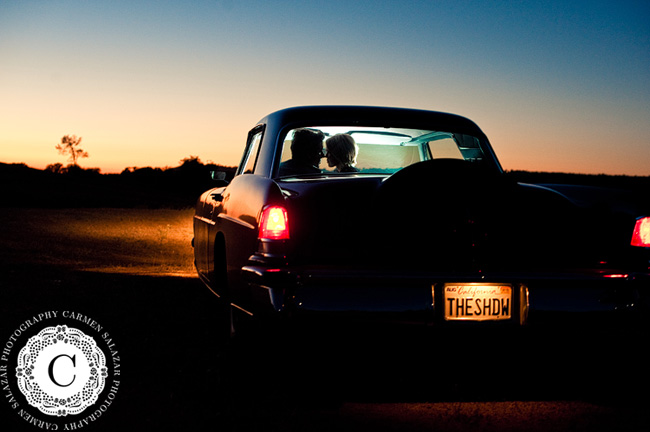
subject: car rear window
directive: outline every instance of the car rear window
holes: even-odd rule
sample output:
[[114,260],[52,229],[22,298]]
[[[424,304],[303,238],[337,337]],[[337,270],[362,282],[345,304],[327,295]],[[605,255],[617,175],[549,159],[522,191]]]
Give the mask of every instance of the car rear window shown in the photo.
[[[479,138],[466,135],[448,132],[417,129],[363,127],[353,126],[329,126],[321,127],[315,126],[304,128],[316,133],[321,132],[322,142],[322,154],[309,157],[309,161],[305,161],[301,155],[297,156],[294,153],[301,142],[293,142],[297,129],[290,130],[283,141],[282,155],[278,172],[278,177],[306,175],[331,174],[338,174],[337,166],[332,166],[330,160],[327,156],[327,140],[337,134],[345,134],[352,137],[356,146],[356,158],[354,162],[354,170],[349,171],[361,174],[390,174],[410,165],[423,161],[442,158],[448,158],[479,162],[485,158]],[[304,163],[309,165],[303,174],[298,168]],[[310,152],[318,151],[312,142]]]

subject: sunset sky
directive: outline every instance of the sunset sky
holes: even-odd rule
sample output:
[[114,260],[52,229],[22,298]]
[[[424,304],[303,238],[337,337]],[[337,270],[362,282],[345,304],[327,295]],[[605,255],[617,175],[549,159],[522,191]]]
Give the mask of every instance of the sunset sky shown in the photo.
[[67,160],[54,149],[64,134],[83,136],[82,146],[91,156],[79,165],[100,168],[103,173],[120,172],[127,167],[172,167],[190,155],[224,165],[237,165],[249,129],[267,113],[294,105],[349,104],[409,107],[451,112],[470,117],[487,133],[505,169],[639,175],[650,175],[650,3],[646,1],[424,1],[396,0],[311,2],[303,0],[145,1],[62,1],[0,0],[0,163],[23,162],[36,169]]

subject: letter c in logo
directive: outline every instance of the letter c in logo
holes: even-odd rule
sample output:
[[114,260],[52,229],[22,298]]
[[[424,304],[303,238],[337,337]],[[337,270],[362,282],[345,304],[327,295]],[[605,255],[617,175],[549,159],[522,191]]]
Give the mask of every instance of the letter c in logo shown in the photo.
[[76,365],[76,355],[70,356],[65,354],[61,354],[52,359],[49,365],[48,369],[48,373],[50,378],[53,383],[60,387],[67,387],[71,385],[76,379],[76,375],[74,375],[71,382],[67,384],[61,384],[56,381],[53,371],[55,362],[62,357],[66,357],[70,359],[74,368]]

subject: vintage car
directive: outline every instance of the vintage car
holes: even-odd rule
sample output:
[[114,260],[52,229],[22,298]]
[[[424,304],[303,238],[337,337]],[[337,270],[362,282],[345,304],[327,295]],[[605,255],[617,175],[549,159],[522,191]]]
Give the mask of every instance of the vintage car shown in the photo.
[[201,280],[218,296],[224,331],[232,332],[244,318],[328,323],[348,319],[358,322],[387,323],[444,330],[536,327],[548,323],[562,326],[575,315],[581,323],[593,320],[610,324],[614,319],[633,323],[645,316],[650,280],[650,217],[645,203],[624,202],[610,190],[599,192],[590,187],[520,184],[504,172],[485,134],[472,121],[457,115],[413,109],[346,106],[315,106],[284,109],[266,116],[251,129],[239,167],[229,184],[222,178],[199,198],[194,215],[194,261]]

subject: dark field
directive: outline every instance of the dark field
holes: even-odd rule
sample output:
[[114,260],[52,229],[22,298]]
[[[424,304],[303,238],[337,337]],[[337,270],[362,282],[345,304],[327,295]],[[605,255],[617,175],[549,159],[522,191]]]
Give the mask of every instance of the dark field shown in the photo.
[[[434,390],[436,382],[426,370],[421,381],[413,371],[404,378],[379,358],[370,364],[323,346],[322,357],[283,359],[265,344],[263,349],[241,348],[255,358],[245,363],[233,353],[234,365],[255,366],[255,379],[237,376],[235,388],[225,387],[217,378],[212,294],[194,277],[190,243],[192,210],[48,209],[0,209],[0,341],[3,345],[20,322],[46,310],[75,311],[91,317],[109,329],[121,354],[122,380],[114,403],[102,418],[84,430],[132,430],[345,431],[601,431],[650,430],[650,417],[644,395],[615,394],[617,387],[597,395],[573,387],[573,381],[546,383],[534,379],[534,370],[518,385],[515,379],[486,388],[469,381],[448,379],[446,388]],[[5,401],[0,401],[1,430],[38,430],[17,415]],[[346,365],[346,374],[323,373],[337,369],[334,363]],[[301,376],[288,376],[292,370],[300,370]]]

